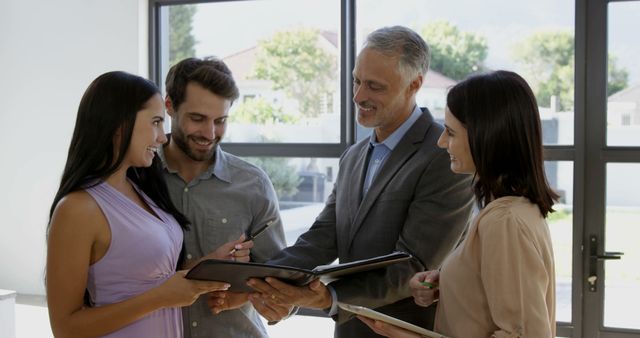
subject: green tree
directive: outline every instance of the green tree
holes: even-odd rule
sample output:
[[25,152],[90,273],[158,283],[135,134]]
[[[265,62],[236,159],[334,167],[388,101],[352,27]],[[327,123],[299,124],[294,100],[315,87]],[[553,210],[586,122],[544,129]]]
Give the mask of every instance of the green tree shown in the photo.
[[459,31],[458,27],[446,21],[434,21],[423,28],[421,32],[422,35],[429,45],[431,50],[431,57],[430,68],[456,80],[460,80],[464,78],[469,74],[483,69],[483,65],[488,53],[488,46],[485,38],[479,35],[472,33]]
[[292,196],[297,193],[298,189],[297,188],[301,181],[294,167],[288,164],[288,160],[286,158],[278,157],[247,157],[246,160],[261,168],[266,172],[273,184],[279,200],[280,198]]
[[627,87],[628,83],[629,74],[627,69],[623,68],[618,68],[617,63],[617,57],[614,55],[608,55],[608,75],[607,92],[607,96],[613,95],[615,93]]
[[[524,75],[530,83],[540,105],[548,105],[553,95],[558,98],[559,110],[564,111],[573,110],[574,104],[574,71],[575,45],[573,33],[569,31],[543,31],[534,33],[513,46],[513,54],[516,61],[524,67]],[[617,66],[615,56],[610,55],[608,66],[609,80],[606,94],[610,95],[626,87],[628,79],[628,71]]]
[[194,56],[196,41],[191,32],[192,28],[193,17],[197,9],[195,5],[176,5],[172,6],[169,6],[169,64],[170,66],[185,58]]
[[557,97],[560,111],[573,110],[574,86],[573,82],[574,76],[574,42],[573,33],[569,31],[544,31],[534,33],[513,46],[513,54],[516,61],[524,67],[523,75],[529,82],[536,95],[539,105],[548,105],[552,96]]
[[331,85],[336,75],[336,58],[319,46],[320,32],[315,29],[302,28],[297,30],[277,32],[270,39],[259,41],[258,50],[254,71],[255,78],[273,81],[273,90],[284,90],[287,96],[298,101],[303,116],[315,117],[321,112],[323,99],[331,92]]
[[230,116],[230,121],[235,122],[263,124],[276,123],[294,123],[298,120],[296,116],[283,112],[283,108],[274,106],[262,97],[255,97],[257,98],[248,99],[241,103]]
[[[245,101],[238,105],[230,115],[230,122],[237,122],[255,124],[261,125],[273,123],[294,123],[297,117],[284,113],[281,107],[277,107],[261,97],[256,97]],[[285,197],[294,195],[298,190],[297,188],[301,180],[298,176],[294,167],[289,165],[287,158],[277,157],[250,157],[246,159],[264,170],[272,181],[274,188],[279,199]],[[262,136],[262,142],[273,142],[274,140]]]

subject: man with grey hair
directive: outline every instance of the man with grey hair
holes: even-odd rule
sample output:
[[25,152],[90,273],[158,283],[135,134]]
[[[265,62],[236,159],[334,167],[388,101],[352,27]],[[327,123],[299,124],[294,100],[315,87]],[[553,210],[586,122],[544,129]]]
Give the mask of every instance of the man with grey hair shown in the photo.
[[427,109],[421,110],[416,104],[416,94],[421,87],[429,64],[428,44],[415,32],[405,27],[395,26],[378,29],[370,34],[357,58],[353,74],[353,99],[356,106],[358,123],[373,130],[370,136],[347,149],[341,158],[337,180],[325,207],[309,230],[300,236],[296,243],[270,259],[268,263],[309,268],[333,262],[337,257],[342,264],[398,251],[408,252],[413,256],[411,260],[381,269],[349,276],[325,285],[317,280],[305,287],[296,287],[273,278],[252,279],[248,282],[260,295],[251,296],[254,302],[260,300],[323,310],[337,319],[335,337],[367,337],[378,336],[360,321],[338,311],[337,302],[341,302],[365,306],[423,327],[432,327],[434,309],[417,307],[411,296],[407,281],[417,272],[437,268],[462,237],[472,207],[471,177],[452,174],[448,154],[435,144],[444,128],[435,122]]

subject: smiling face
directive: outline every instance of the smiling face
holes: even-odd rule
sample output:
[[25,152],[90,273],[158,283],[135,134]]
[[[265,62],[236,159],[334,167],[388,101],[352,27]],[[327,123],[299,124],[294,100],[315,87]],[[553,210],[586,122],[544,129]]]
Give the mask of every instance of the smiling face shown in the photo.
[[131,141],[124,159],[124,162],[134,167],[147,167],[151,165],[157,149],[167,140],[164,132],[163,125],[165,115],[163,102],[160,95],[156,94],[146,102],[141,110],[137,112],[136,118],[131,138]]
[[190,82],[186,87],[184,100],[176,110],[172,107],[169,99],[166,104],[172,117],[171,139],[185,155],[194,161],[212,161],[216,147],[223,137],[227,126],[228,111],[231,105],[231,101],[213,93],[195,82]]
[[418,76],[410,81],[404,78],[399,70],[398,57],[387,56],[371,48],[364,48],[358,57],[353,72],[353,100],[356,105],[358,123],[367,128],[375,128],[378,141],[382,141],[397,129],[410,115],[415,104],[415,94],[422,84],[422,77]]
[[440,148],[446,149],[450,156],[451,164],[450,168],[454,173],[465,174],[471,174],[475,173],[476,169],[470,150],[467,129],[450,111],[447,106],[445,109],[445,129],[439,138],[437,143]]

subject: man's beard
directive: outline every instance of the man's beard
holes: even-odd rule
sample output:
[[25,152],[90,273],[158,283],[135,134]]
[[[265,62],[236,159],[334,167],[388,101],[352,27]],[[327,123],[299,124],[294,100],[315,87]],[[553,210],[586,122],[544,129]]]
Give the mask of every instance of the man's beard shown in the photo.
[[214,157],[216,149],[218,145],[219,139],[215,139],[213,142],[213,147],[205,153],[195,151],[189,147],[188,138],[179,128],[175,128],[173,131],[172,129],[171,138],[182,151],[190,158],[195,161],[210,161]]

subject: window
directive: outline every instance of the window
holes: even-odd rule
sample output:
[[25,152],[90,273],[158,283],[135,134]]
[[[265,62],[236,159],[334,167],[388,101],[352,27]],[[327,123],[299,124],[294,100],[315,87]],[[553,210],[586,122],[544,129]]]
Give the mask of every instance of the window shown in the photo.
[[640,30],[640,23],[637,19],[640,14],[640,4],[636,2],[616,2],[608,5],[608,51],[607,56],[608,60],[607,93],[607,146],[640,146],[640,66],[637,61],[637,56],[640,51],[640,46],[637,42],[636,32]]
[[[372,132],[355,124],[352,115],[351,72],[355,56],[366,34],[382,26],[405,25],[421,33],[433,50],[431,68],[417,97],[418,104],[429,108],[438,120],[443,118],[447,89],[466,76],[479,71],[505,69],[517,71],[530,83],[537,99],[542,120],[546,170],[552,185],[563,197],[549,221],[556,256],[558,337],[582,336],[591,338],[608,331],[607,326],[628,330],[638,325],[615,311],[624,294],[616,294],[621,285],[637,287],[637,277],[628,271],[629,263],[616,266],[613,262],[605,284],[598,287],[608,291],[608,297],[590,289],[587,280],[589,234],[608,235],[602,243],[628,252],[629,262],[637,257],[624,236],[635,215],[611,197],[630,197],[632,175],[618,175],[633,172],[640,161],[639,137],[640,114],[638,96],[637,29],[639,1],[544,0],[540,1],[461,0],[457,1],[406,0],[401,3],[391,0],[317,0],[209,1],[187,6],[176,0],[152,0],[151,74],[159,84],[170,64],[170,32],[179,28],[171,23],[171,8],[196,7],[192,21],[195,47],[190,56],[218,55],[233,64],[242,65],[251,50],[266,46],[277,32],[308,28],[320,35],[313,48],[320,48],[332,57],[325,88],[312,92],[319,95],[312,108],[304,104],[302,97],[294,97],[292,88],[277,85],[279,80],[239,67],[234,72],[242,79],[241,94],[248,96],[233,110],[240,118],[232,122],[225,148],[242,156],[278,161],[296,169],[291,179],[298,182],[296,194],[280,197],[284,217],[290,213],[299,220],[291,222],[300,225],[287,230],[288,241],[316,216],[320,203],[337,172],[337,157],[350,145]],[[208,10],[219,16],[198,23]],[[616,194],[618,187],[628,188],[624,194]],[[303,199],[304,206],[298,207],[298,198]]]
[[606,233],[604,247],[607,252],[614,251],[623,253],[622,259],[609,261],[605,265],[605,283],[604,324],[609,327],[629,328],[640,330],[637,314],[627,310],[626,304],[640,300],[640,273],[636,267],[640,261],[640,250],[635,240],[638,233],[637,226],[640,222],[640,181],[625,179],[635,176],[640,168],[640,163],[607,163],[606,208],[605,229]]
[[235,103],[230,112],[229,131],[225,141],[229,143],[242,143],[281,144],[292,143],[315,144],[345,144],[341,130],[342,116],[331,98],[340,96],[340,2],[315,0],[302,2],[293,0],[275,0],[271,1],[224,1],[193,4],[171,4],[159,7],[158,15],[160,52],[156,72],[158,79],[164,79],[171,65],[184,58],[194,56],[198,57],[215,56],[223,60],[232,71],[243,98]]
[[395,0],[357,0],[356,36],[358,49],[368,33],[379,27],[387,25],[405,25],[420,33],[432,50],[430,69],[417,98],[419,105],[429,108],[437,119],[443,119],[447,91],[450,87],[470,74],[489,70],[506,69],[515,71],[527,80],[536,94],[543,124],[544,143],[550,145],[573,145],[574,94],[574,5],[572,0],[556,1],[552,0],[534,1],[480,1],[464,0],[447,2],[437,1],[408,1],[401,6]]
[[259,156],[261,157],[245,157],[244,159],[261,167],[269,176],[273,184],[279,199],[280,211],[283,222],[287,245],[293,245],[297,238],[307,230],[324,207],[324,203],[331,192],[333,185],[334,174],[338,169],[338,158],[306,158]]

